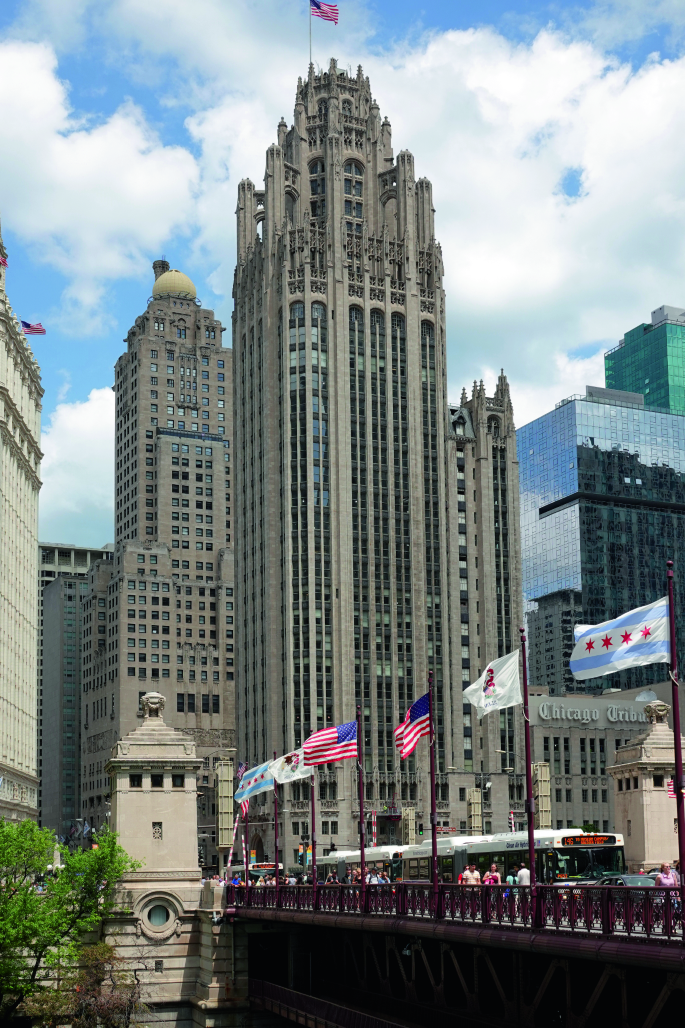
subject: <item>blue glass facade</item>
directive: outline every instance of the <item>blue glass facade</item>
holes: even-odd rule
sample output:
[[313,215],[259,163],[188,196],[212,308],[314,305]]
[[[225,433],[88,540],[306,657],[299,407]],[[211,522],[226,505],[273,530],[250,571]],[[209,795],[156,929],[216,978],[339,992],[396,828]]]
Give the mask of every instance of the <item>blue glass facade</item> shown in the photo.
[[[676,560],[676,584],[685,565],[685,416],[616,401],[609,402],[587,397],[574,397],[517,431],[520,489],[522,571],[524,602],[528,617],[531,648],[531,676],[557,693],[576,689],[568,668],[573,622],[597,623],[665,594],[667,558]],[[583,683],[582,692],[612,686],[631,687],[664,677],[665,667],[654,665]],[[679,625],[679,649],[685,656],[683,626]]]

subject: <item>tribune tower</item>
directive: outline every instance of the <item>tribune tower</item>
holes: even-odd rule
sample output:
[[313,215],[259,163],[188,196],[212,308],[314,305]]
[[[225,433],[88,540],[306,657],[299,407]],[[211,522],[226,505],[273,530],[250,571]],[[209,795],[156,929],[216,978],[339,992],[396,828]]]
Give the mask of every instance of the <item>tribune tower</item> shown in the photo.
[[[461,678],[468,679],[468,598],[458,582],[460,555],[467,541],[454,517],[452,548],[456,577],[456,622],[462,625],[450,681],[449,578],[450,527],[447,515],[448,442],[454,431],[447,402],[445,312],[441,247],[435,238],[431,182],[415,175],[412,153],[393,154],[390,122],[382,116],[360,67],[354,78],[331,61],[328,71],[298,81],[293,125],[278,123],[278,142],[268,148],[263,189],[244,179],[239,185],[233,327],[235,435],[236,595],[237,707],[240,757],[252,764],[301,745],[310,732],[354,719],[357,705],[363,707],[365,792],[370,810],[393,800],[413,807],[428,831],[427,755],[424,744],[400,766],[391,733],[411,702],[425,691],[429,671],[433,672],[436,688],[441,806],[448,825],[451,812],[447,766],[463,763]],[[352,761],[319,770],[319,848],[356,844],[358,808]],[[291,863],[307,816],[306,798],[293,787],[284,832],[285,863]],[[273,838],[266,809],[262,829],[256,808],[252,849]]]

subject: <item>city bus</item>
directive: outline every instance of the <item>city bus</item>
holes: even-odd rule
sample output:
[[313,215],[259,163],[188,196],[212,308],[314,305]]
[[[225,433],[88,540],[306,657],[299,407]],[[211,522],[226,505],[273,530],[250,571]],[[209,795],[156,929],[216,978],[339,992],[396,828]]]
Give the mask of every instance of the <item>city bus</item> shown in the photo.
[[[250,862],[248,865],[250,880],[254,882],[265,876],[273,876],[275,873],[275,864],[272,862],[264,862],[260,863]],[[234,864],[224,872],[228,875],[229,882],[236,874],[244,880],[245,868],[245,864]],[[283,871],[283,864],[279,863],[279,874],[282,875]]]
[[[625,869],[623,836],[615,833],[586,833],[579,829],[553,830],[535,830],[536,880],[541,883],[591,881],[611,872],[623,873]],[[483,836],[451,836],[438,838],[438,874],[442,882],[457,882],[464,867],[474,863],[482,876],[495,863],[504,881],[515,866],[528,865],[528,832],[512,832]],[[432,856],[431,843],[429,838],[418,845],[370,848],[365,853],[366,867],[382,868],[393,881],[427,881],[431,879]],[[319,878],[324,878],[343,861],[349,869],[360,867],[360,855],[358,851],[337,851],[318,861]]]

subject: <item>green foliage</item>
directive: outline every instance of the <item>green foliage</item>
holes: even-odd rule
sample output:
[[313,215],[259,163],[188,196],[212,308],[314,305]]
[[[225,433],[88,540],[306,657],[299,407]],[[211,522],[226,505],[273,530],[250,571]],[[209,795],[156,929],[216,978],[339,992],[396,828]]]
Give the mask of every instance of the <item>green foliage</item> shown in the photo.
[[11,1014],[24,999],[44,987],[53,975],[56,965],[73,963],[84,933],[97,929],[102,919],[112,909],[114,888],[124,874],[140,865],[130,859],[116,841],[116,835],[106,830],[97,835],[98,849],[69,851],[60,847],[62,868],[58,871],[47,871],[55,855],[55,839],[50,829],[40,829],[33,821],[9,822],[0,819],[0,1021]]
[[72,1028],[130,1028],[134,1025],[139,1025],[149,1012],[140,999],[140,983],[135,972],[127,971],[121,958],[116,955],[114,948],[103,942],[84,948],[78,955],[78,966],[73,966],[55,982],[55,988],[42,990],[22,1003],[22,1011],[32,1018],[34,1025],[44,1028],[56,1028],[60,1025],[70,1024]]

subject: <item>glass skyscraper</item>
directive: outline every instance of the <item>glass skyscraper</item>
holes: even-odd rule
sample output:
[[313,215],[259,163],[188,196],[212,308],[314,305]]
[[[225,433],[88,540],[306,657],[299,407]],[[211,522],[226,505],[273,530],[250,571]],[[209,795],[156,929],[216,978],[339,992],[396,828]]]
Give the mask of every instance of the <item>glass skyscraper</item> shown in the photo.
[[663,305],[651,313],[651,324],[641,324],[626,333],[617,346],[605,354],[605,366],[606,386],[610,388],[644,394],[644,405],[651,408],[661,408],[674,412],[685,412],[685,309]]
[[[588,387],[586,396],[573,396],[557,404],[554,410],[516,431],[520,474],[521,530],[523,592],[530,638],[529,665],[533,684],[549,686],[551,693],[601,691],[609,686],[628,688],[659,680],[667,675],[665,667],[655,664],[576,684],[568,668],[575,623],[596,624],[665,595],[667,558],[675,560],[676,592],[685,572],[685,415],[644,407],[638,395]],[[685,611],[680,601],[681,616],[677,620],[679,652],[685,655]]]

